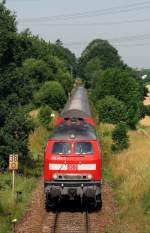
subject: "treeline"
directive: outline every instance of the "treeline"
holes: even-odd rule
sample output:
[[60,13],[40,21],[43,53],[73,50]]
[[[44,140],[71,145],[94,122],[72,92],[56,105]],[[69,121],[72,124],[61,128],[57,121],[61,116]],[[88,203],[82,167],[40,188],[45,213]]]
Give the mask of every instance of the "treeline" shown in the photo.
[[48,43],[36,36],[32,35],[28,29],[23,32],[18,33],[17,29],[16,16],[7,9],[4,3],[0,3],[0,170],[3,171],[8,167],[8,155],[12,153],[18,153],[20,162],[23,164],[26,159],[29,159],[27,142],[29,133],[34,129],[34,125],[28,114],[29,111],[35,108],[45,105],[57,110],[61,109],[65,103],[69,92],[71,91],[73,83],[73,75],[75,74],[76,58],[69,50],[63,47],[60,40],[57,40],[55,44],[48,42]]
[[[23,165],[25,160],[30,159],[27,144],[29,134],[35,127],[28,114],[32,109],[42,107],[41,112],[41,118],[44,114],[48,115],[51,111],[50,107],[54,110],[60,110],[64,105],[73,86],[74,78],[77,74],[89,89],[90,96],[97,110],[100,122],[106,122],[114,124],[120,123],[120,129],[126,131],[124,124],[131,128],[135,128],[138,122],[145,114],[149,114],[149,107],[143,106],[143,101],[147,93],[147,90],[142,79],[130,68],[122,61],[116,49],[105,40],[98,39],[91,42],[83,52],[77,62],[75,55],[66,48],[64,48],[60,40],[57,40],[55,44],[45,41],[37,36],[32,35],[28,29],[20,33],[17,30],[16,16],[7,9],[4,3],[0,3],[0,101],[0,168],[3,172],[8,166],[8,155],[12,153],[18,153],[20,157],[19,159]],[[43,123],[47,125],[47,120],[44,119]],[[127,139],[123,144],[127,145]]]
[[137,74],[134,70],[129,67],[123,62],[118,54],[117,50],[112,46],[105,40],[97,39],[92,41],[83,52],[79,60],[78,67],[79,76],[84,80],[86,86],[90,89],[90,93],[91,99],[96,107],[100,121],[113,124],[119,124],[116,128],[113,133],[113,140],[115,144],[111,147],[114,149],[120,149],[127,148],[128,144],[127,132],[126,128],[130,128],[135,129],[138,122],[142,118],[149,112],[149,107],[144,106],[143,102],[148,92],[144,82]]
[[138,122],[144,115],[144,110],[143,101],[148,91],[144,84],[143,80],[137,76],[135,72],[125,64],[123,62],[118,54],[117,50],[108,43],[108,41],[97,39],[90,43],[88,47],[84,50],[79,61],[79,73],[81,77],[85,80],[86,86],[91,89],[91,98],[96,105],[99,115],[100,120],[106,122],[115,124],[122,121],[126,123],[129,127],[134,128]]

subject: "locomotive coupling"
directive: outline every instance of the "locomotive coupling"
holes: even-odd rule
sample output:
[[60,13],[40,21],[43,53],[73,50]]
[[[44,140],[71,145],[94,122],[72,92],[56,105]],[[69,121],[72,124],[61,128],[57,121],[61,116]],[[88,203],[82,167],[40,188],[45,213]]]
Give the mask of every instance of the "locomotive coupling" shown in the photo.
[[51,199],[55,198],[59,198],[60,199],[66,196],[68,196],[70,200],[74,200],[75,197],[79,197],[82,199],[83,197],[88,198],[94,198],[101,193],[101,186],[100,182],[95,182],[91,181],[93,182],[70,182],[72,183],[66,182],[45,182],[45,192],[46,196],[48,195]]

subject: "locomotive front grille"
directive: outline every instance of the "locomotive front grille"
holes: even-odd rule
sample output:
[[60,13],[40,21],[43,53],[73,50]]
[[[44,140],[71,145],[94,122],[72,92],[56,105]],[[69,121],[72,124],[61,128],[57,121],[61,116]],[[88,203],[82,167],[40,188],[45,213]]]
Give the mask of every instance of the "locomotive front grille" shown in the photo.
[[66,180],[82,180],[82,175],[74,175],[66,174],[68,175],[63,175],[63,179]]
[[92,179],[92,175],[88,174],[54,174],[53,176],[53,180],[60,180],[58,181],[62,180],[65,181],[63,180],[68,181],[70,180],[71,182],[72,180],[77,181],[86,180],[90,180]]

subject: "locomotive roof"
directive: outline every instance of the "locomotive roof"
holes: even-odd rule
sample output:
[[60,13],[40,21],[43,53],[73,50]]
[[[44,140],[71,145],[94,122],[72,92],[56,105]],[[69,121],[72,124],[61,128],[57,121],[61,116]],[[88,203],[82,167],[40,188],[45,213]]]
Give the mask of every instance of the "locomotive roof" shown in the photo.
[[50,137],[51,140],[85,140],[96,140],[96,133],[94,128],[89,124],[85,122],[83,122],[80,124],[79,125],[75,123],[76,124],[72,123],[71,125],[67,125],[66,122],[64,122],[62,123],[54,129],[53,133]]
[[83,117],[81,118],[87,117],[91,117],[91,113],[89,103],[86,89],[83,87],[78,87],[74,94],[73,94],[71,98],[67,103],[64,109],[61,114],[61,116],[66,117]]

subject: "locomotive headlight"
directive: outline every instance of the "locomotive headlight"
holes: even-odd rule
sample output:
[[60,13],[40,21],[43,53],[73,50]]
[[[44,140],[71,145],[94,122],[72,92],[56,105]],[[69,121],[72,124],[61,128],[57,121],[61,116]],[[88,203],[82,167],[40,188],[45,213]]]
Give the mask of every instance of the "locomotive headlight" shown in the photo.
[[92,180],[93,177],[92,174],[88,174],[87,176],[88,180]]
[[52,176],[55,181],[58,177],[58,175],[57,174],[53,174],[53,176]]

